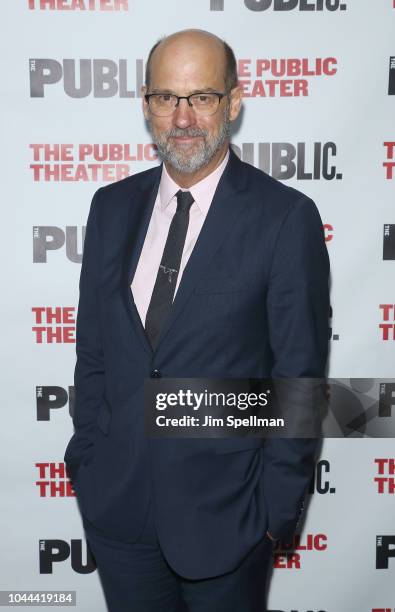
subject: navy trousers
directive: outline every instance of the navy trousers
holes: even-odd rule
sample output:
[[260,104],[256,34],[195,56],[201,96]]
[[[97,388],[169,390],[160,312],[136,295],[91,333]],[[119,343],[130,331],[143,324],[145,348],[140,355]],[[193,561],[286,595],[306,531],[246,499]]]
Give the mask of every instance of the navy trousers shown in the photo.
[[229,573],[217,577],[198,580],[188,580],[175,573],[164,558],[157,536],[152,508],[150,508],[143,531],[137,542],[131,544],[108,538],[84,521],[85,532],[90,549],[95,559],[109,612],[265,612],[266,608],[265,599],[266,585],[273,547],[271,542],[266,535],[236,569]]

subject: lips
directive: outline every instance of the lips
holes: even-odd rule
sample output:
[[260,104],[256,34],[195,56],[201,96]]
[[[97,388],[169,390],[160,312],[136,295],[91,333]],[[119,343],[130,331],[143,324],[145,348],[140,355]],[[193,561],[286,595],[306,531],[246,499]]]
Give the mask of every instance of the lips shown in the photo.
[[183,137],[177,137],[179,136],[175,137],[172,137],[171,139],[176,142],[180,144],[189,144],[195,142],[197,138],[202,138],[201,136],[197,136],[191,137],[187,136]]

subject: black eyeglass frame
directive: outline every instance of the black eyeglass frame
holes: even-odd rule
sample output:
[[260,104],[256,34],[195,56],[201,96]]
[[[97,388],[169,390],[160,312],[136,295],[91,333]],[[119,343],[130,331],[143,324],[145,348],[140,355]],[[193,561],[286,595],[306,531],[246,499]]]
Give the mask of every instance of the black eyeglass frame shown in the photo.
[[181,99],[186,99],[188,103],[189,107],[194,108],[190,100],[191,97],[201,95],[216,95],[218,98],[218,105],[216,111],[219,107],[221,100],[228,95],[229,92],[221,93],[223,92],[215,92],[211,91],[207,92],[201,91],[203,92],[196,92],[187,96],[180,96],[167,92],[158,92],[146,94],[145,93],[144,97],[149,107],[149,99],[154,96],[163,95],[168,95],[177,98],[177,101],[174,107],[172,113],[178,107]]

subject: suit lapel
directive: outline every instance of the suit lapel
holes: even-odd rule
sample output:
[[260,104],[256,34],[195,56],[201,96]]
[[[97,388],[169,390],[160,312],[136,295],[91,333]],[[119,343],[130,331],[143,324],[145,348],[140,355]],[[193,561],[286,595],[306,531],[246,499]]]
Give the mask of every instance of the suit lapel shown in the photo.
[[122,287],[127,308],[132,319],[132,322],[139,336],[145,350],[152,356],[152,349],[147,336],[135,303],[131,289],[131,285],[136,269],[142,249],[156,199],[157,194],[161,177],[162,165],[154,169],[153,173],[150,177],[137,187],[133,195],[133,203],[130,204],[130,210],[127,225],[127,239],[126,254],[123,262],[124,268],[122,275]]

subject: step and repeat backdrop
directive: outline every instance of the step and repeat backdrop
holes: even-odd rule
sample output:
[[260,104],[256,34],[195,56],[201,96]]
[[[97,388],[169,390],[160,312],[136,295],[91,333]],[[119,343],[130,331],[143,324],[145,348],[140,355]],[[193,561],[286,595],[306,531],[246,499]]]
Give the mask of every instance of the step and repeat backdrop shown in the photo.
[[[63,464],[63,453],[72,431],[76,306],[86,218],[95,189],[158,164],[157,155],[143,121],[140,92],[148,50],[161,36],[189,27],[206,29],[224,38],[234,48],[244,94],[242,115],[231,138],[235,151],[244,160],[312,197],[320,210],[331,261],[331,346],[329,376],[348,380],[348,386],[333,390],[358,407],[358,393],[370,396],[373,406],[385,392],[389,408],[376,418],[389,418],[394,400],[395,282],[395,0],[9,0],[1,3],[2,179],[2,364],[3,412],[0,443],[1,453],[1,590],[75,590],[77,610],[87,612],[106,610],[95,564],[86,544],[74,493]],[[273,612],[395,612],[395,449],[393,439],[363,437],[357,432],[346,438],[324,440],[308,497],[308,516],[291,549],[281,545],[275,550],[268,608]]]

